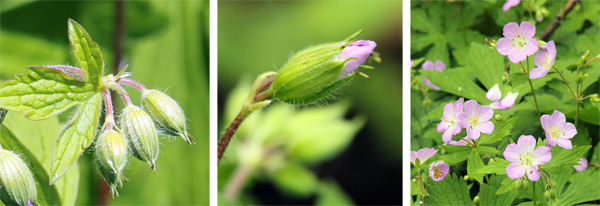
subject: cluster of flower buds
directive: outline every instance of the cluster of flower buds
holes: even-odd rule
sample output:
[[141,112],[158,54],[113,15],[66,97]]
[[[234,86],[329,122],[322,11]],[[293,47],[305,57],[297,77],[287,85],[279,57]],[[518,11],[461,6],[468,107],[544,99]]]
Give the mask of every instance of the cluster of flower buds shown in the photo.
[[34,205],[37,201],[37,194],[36,185],[32,173],[25,162],[16,154],[10,151],[0,148],[0,198],[4,204],[11,205]]

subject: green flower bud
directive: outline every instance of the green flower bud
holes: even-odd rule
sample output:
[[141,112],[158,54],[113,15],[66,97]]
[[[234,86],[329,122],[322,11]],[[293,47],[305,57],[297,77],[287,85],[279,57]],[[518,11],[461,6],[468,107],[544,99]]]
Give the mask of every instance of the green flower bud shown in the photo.
[[474,201],[473,199],[474,204],[478,205],[480,200],[480,197],[479,196],[475,196]]
[[427,98],[425,99],[424,99],[422,103],[423,107],[429,107],[433,104],[432,103],[431,99]]
[[518,189],[521,188],[522,184],[523,184],[523,180],[522,179],[518,179],[515,183],[515,187]]
[[553,200],[556,196],[555,191],[554,189],[550,189],[549,192],[550,192],[550,196]]
[[6,205],[28,205],[28,203],[37,203],[37,192],[35,183],[32,172],[29,169],[27,165],[19,156],[8,150],[0,149],[0,198]]
[[129,147],[131,150],[133,155],[137,158],[148,163],[152,169],[156,169],[156,160],[159,154],[159,141],[155,126],[150,116],[145,111],[134,105],[127,105],[123,112],[120,124],[122,130],[129,142]]
[[95,155],[98,161],[97,162],[100,172],[107,182],[110,188],[111,195],[116,195],[118,197],[117,186],[123,187],[123,180],[126,179],[123,175],[123,170],[126,166],[128,153],[127,152],[128,145],[123,135],[114,130],[106,130],[98,137],[95,148]]
[[413,178],[412,181],[413,183],[417,183],[417,179],[415,178]]
[[579,58],[576,64],[577,64],[578,67],[583,67],[587,62],[589,55],[589,50],[587,50],[586,53]]
[[490,161],[489,159],[488,164],[496,162],[495,161],[495,159],[494,158],[490,158]]
[[523,180],[523,189],[527,190],[529,186],[529,184],[527,180]]
[[580,84],[590,75],[586,74],[582,74],[584,73],[580,74],[576,77],[576,81],[579,85]]
[[470,179],[469,175],[465,175],[464,178],[465,181],[468,181]]
[[294,55],[280,70],[273,80],[271,87],[271,94],[273,98],[291,104],[308,104],[322,99],[328,96],[339,87],[347,83],[357,74],[366,75],[354,71],[359,68],[373,68],[366,66],[361,66],[370,55],[376,46],[375,42],[363,40],[356,41],[352,40],[357,33],[341,42],[332,43],[314,46],[303,50]]
[[503,120],[503,117],[501,115],[495,114],[497,115],[494,115],[495,120],[496,120],[500,122],[504,121]]
[[545,190],[544,197],[546,200],[547,201],[549,201],[551,199],[551,195],[550,191],[547,190],[546,192]]
[[185,115],[182,108],[178,105],[176,101],[164,93],[157,90],[148,90],[143,91],[141,98],[142,103],[143,107],[152,117],[156,121],[170,133],[174,134],[181,137],[185,141],[190,144],[195,144],[192,137],[188,135],[186,128],[186,120]]
[[557,182],[553,179],[550,180],[550,185],[554,187],[557,185]]
[[594,94],[590,95],[590,102],[595,105],[595,103],[596,103],[600,102],[600,98],[599,98],[598,94]]

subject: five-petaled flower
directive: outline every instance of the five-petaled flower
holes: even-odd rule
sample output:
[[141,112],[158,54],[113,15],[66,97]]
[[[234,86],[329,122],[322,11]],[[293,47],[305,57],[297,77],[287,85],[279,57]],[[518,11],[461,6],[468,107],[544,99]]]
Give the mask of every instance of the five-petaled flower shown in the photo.
[[537,67],[531,70],[530,73],[530,79],[534,79],[544,77],[553,66],[556,56],[556,49],[554,41],[551,41],[546,44],[546,50],[541,50],[537,53],[535,57],[534,62]]
[[494,102],[489,106],[493,109],[497,109],[504,110],[512,107],[514,104],[518,95],[518,92],[512,93],[514,92],[508,92],[508,94],[503,98],[505,99],[500,100],[502,96],[501,92],[499,88],[498,84],[496,84],[487,92],[486,96],[489,100]]
[[577,133],[575,126],[571,123],[566,122],[565,115],[560,112],[555,110],[552,115],[544,115],[540,118],[543,129],[545,130],[547,141],[551,146],[556,146],[557,144],[561,147],[567,149],[572,149],[572,144],[570,139],[574,137]]
[[576,171],[581,172],[587,168],[588,167],[588,163],[587,159],[583,158],[580,158],[578,164],[579,165],[575,165],[572,167],[574,167]]
[[[411,163],[412,163],[417,166],[421,165],[422,164],[427,160],[437,153],[438,150],[437,149],[427,148],[423,148],[417,151],[411,151],[410,157],[411,159]],[[416,164],[416,160],[418,159],[419,161],[419,165]]]
[[504,56],[508,55],[509,60],[514,63],[518,63],[524,60],[529,56],[534,54],[538,49],[538,43],[534,37],[535,33],[535,26],[525,21],[520,24],[520,26],[516,23],[512,22],[505,25],[503,29],[503,33],[504,37],[499,39],[496,45],[497,51]]
[[464,98],[460,98],[454,103],[449,103],[444,106],[443,117],[442,116],[441,121],[437,126],[437,132],[439,133],[443,132],[443,142],[450,143],[452,139],[452,136],[458,134],[462,129],[458,123],[457,116],[463,112],[463,106]]
[[443,161],[437,161],[439,162],[435,162],[430,165],[429,172],[430,176],[433,180],[438,182],[443,180],[446,176],[448,174],[449,168],[447,164]]
[[521,178],[526,173],[530,181],[537,181],[540,177],[539,166],[548,163],[552,157],[550,149],[545,146],[541,146],[536,149],[536,141],[534,137],[530,135],[521,135],[518,140],[517,144],[509,144],[506,148],[503,154],[506,160],[512,162],[507,166],[506,171],[507,176],[512,179]]
[[493,110],[488,106],[481,106],[474,100],[470,100],[465,103],[464,107],[465,111],[457,115],[458,122],[461,127],[466,128],[467,136],[472,139],[478,139],[481,132],[489,134],[493,133],[494,127],[493,123],[489,121],[493,115]]
[[[443,70],[446,66],[441,60],[437,60],[435,64],[435,65],[430,61],[426,61],[423,65],[423,70],[431,70],[436,71],[443,72]],[[440,91],[440,88],[437,86],[431,83],[432,82],[425,77],[423,77],[423,83],[428,86],[429,86],[435,90]]]

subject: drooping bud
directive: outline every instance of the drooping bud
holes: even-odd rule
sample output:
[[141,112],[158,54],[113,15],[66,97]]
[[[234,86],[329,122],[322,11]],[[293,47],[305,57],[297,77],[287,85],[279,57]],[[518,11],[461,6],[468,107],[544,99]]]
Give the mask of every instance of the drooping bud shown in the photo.
[[501,115],[495,114],[497,115],[494,115],[495,120],[499,121],[500,122],[504,121],[503,117]]
[[123,180],[127,179],[123,175],[123,171],[126,165],[128,155],[127,150],[128,146],[126,141],[122,134],[114,130],[106,130],[98,137],[95,148],[95,154],[100,172],[107,182],[110,188],[111,195],[118,197],[117,186],[122,187],[123,185]]
[[134,105],[127,105],[122,113],[122,117],[120,123],[122,131],[125,135],[129,142],[129,147],[131,150],[133,155],[137,158],[148,163],[152,169],[156,169],[156,160],[159,154],[159,141],[155,126],[150,116],[140,108]]
[[192,137],[188,135],[186,125],[186,118],[182,108],[178,105],[176,101],[164,93],[157,90],[152,90],[148,89],[143,91],[141,98],[143,107],[152,117],[161,126],[165,128],[168,132],[179,136],[189,144],[195,144]]
[[21,205],[23,206],[28,205],[29,202],[33,203],[37,202],[37,192],[35,182],[32,174],[27,165],[19,156],[8,150],[0,149],[0,199],[7,205]]
[[548,201],[551,199],[551,195],[550,191],[546,190],[544,194],[544,196],[547,202]]
[[347,83],[357,74],[369,77],[359,72],[354,71],[359,68],[365,68],[372,69],[372,67],[366,66],[361,66],[371,54],[376,46],[376,42],[365,40],[351,40],[358,34],[358,32],[344,41],[310,47],[295,54],[281,69],[275,77],[271,86],[271,93],[273,98],[291,104],[308,104],[319,100],[331,94],[334,90]]

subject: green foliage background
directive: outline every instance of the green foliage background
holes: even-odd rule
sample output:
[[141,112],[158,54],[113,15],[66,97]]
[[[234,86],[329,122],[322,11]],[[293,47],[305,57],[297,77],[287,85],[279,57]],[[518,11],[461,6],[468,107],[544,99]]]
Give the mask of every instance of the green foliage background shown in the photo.
[[[132,78],[140,82],[149,88],[162,90],[179,102],[186,114],[190,132],[196,139],[197,144],[191,146],[178,139],[161,138],[161,153],[157,162],[159,167],[155,176],[146,164],[131,157],[125,172],[130,181],[125,183],[119,197],[113,200],[109,196],[110,204],[119,205],[146,204],[208,204],[209,200],[208,105],[208,1],[125,1],[126,32],[124,57],[130,71],[136,73]],[[112,71],[114,62],[113,49],[116,1],[10,1],[0,1],[0,83],[13,78],[13,74],[26,72],[26,66],[64,64],[77,65],[71,51],[67,36],[67,19],[72,18],[79,22],[99,45],[106,64],[105,75]],[[67,120],[71,110],[57,117],[37,122],[33,122],[23,118],[21,114],[9,113],[5,124],[21,143],[28,148],[43,165],[49,165],[51,153],[62,123]],[[59,194],[69,194],[70,201],[63,200],[63,204],[87,205],[100,203],[100,176],[92,166],[91,150],[89,148],[78,163],[78,170],[71,170],[65,179],[71,187],[59,188]],[[128,89],[134,103],[139,105],[139,93],[132,89]]]

